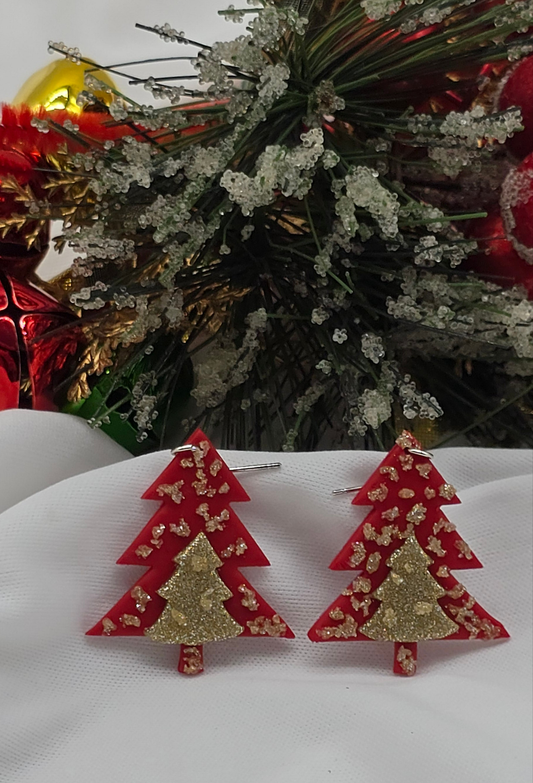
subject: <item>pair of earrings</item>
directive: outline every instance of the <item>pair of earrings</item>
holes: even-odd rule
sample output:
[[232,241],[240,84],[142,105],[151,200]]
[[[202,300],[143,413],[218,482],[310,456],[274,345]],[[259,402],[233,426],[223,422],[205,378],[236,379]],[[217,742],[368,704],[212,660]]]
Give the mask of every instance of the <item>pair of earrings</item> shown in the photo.
[[[205,435],[198,429],[186,443],[173,451],[174,459],[142,497],[161,502],[157,511],[117,563],[147,565],[148,570],[87,635],[122,636],[146,636],[155,641],[180,645],[178,671],[189,676],[203,671],[203,644],[241,636],[295,638],[290,628],[242,575],[238,568],[270,565],[268,560],[231,507],[232,503],[251,499],[233,474],[258,468],[278,467],[280,463],[229,469]],[[394,673],[410,676],[416,672],[417,642],[430,639],[495,639],[509,636],[503,625],[489,615],[451,574],[451,570],[482,566],[441,510],[442,505],[459,503],[454,488],[443,479],[413,436],[406,431],[363,486],[334,492],[358,490],[352,503],[374,507],[329,566],[334,570],[351,570],[357,572],[347,588],[316,621],[307,635],[313,641],[387,640],[395,642]]]

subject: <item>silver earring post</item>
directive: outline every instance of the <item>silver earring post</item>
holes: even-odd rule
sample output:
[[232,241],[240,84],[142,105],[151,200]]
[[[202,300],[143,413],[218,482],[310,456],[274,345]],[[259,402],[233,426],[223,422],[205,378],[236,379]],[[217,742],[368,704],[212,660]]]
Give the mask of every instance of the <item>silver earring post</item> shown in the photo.
[[358,486],[356,487],[342,488],[331,491],[333,495],[337,495],[339,494],[352,492],[356,492],[362,489],[362,486]]
[[255,470],[261,470],[279,468],[282,466],[281,462],[277,462],[273,463],[269,463],[253,465],[236,467],[230,468],[231,471],[235,473],[240,472],[245,472]]

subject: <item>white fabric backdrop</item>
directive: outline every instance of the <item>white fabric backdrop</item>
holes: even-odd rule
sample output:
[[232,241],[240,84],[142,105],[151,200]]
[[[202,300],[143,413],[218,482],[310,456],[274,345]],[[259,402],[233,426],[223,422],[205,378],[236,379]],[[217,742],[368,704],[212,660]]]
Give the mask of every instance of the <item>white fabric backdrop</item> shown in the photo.
[[[531,783],[531,451],[441,449],[433,460],[446,479],[457,486],[463,505],[449,508],[449,515],[486,567],[461,573],[461,579],[487,609],[505,623],[513,638],[506,642],[427,642],[419,645],[419,673],[409,680],[392,676],[392,645],[371,643],[313,644],[306,639],[307,628],[349,581],[349,574],[328,571],[327,565],[366,512],[351,506],[349,496],[332,497],[332,488],[364,481],[383,455],[357,452],[276,455],[284,462],[282,470],[241,477],[253,501],[234,507],[272,562],[271,569],[248,569],[247,577],[295,630],[297,640],[239,639],[205,646],[206,674],[189,679],[175,673],[178,649],[141,639],[85,637],[84,633],[136,579],[138,568],[114,564],[157,507],[138,498],[169,461],[168,452],[108,463],[124,455],[104,437],[61,414],[0,413],[1,454],[5,464],[5,443],[11,452],[8,490],[13,498],[28,497],[0,514],[0,782],[5,783],[149,783],[324,783],[379,783],[390,780],[396,783]],[[230,467],[277,456],[224,452]],[[57,466],[49,481],[60,481],[32,495],[43,483],[34,476],[44,464]],[[31,430],[31,465],[18,441],[28,443]]]

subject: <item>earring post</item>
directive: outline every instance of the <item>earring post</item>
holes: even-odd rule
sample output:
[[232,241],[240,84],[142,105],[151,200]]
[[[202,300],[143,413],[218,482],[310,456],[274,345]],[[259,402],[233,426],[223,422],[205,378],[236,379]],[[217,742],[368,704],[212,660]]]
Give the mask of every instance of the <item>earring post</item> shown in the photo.
[[281,462],[277,462],[273,463],[269,463],[253,465],[245,466],[234,467],[229,469],[234,473],[241,472],[245,472],[255,470],[260,470],[276,468],[281,468]]
[[342,488],[331,491],[333,495],[341,494],[343,493],[356,492],[362,489],[362,486],[355,486],[357,487]]

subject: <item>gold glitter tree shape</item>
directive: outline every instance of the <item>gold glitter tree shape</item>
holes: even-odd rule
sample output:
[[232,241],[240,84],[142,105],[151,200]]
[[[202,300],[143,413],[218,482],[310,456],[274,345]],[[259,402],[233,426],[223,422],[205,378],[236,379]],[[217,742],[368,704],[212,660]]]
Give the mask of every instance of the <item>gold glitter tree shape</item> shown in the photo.
[[145,630],[145,634],[155,641],[194,646],[239,636],[245,629],[233,619],[222,604],[234,595],[216,572],[223,564],[204,533],[200,532],[192,542],[174,558],[177,566],[171,578],[158,589],[158,594],[167,601],[166,607],[156,622]]
[[423,550],[414,535],[407,537],[407,541],[388,558],[387,563],[391,570],[386,578],[371,595],[382,603],[369,620],[359,630],[370,639],[405,642],[417,642],[423,640],[442,639],[456,632],[459,626],[446,615],[437,601],[447,593],[430,574],[428,567],[433,561]]

